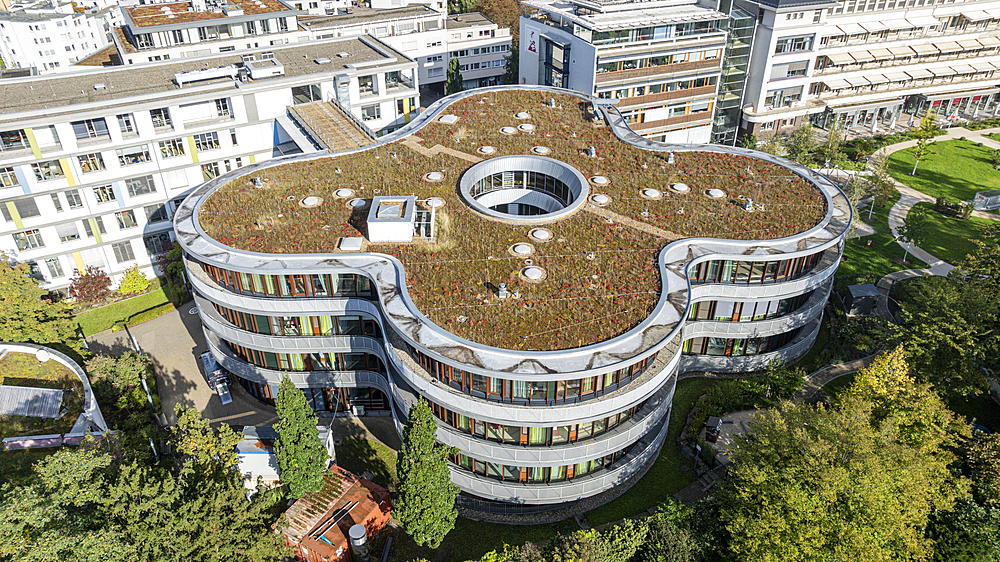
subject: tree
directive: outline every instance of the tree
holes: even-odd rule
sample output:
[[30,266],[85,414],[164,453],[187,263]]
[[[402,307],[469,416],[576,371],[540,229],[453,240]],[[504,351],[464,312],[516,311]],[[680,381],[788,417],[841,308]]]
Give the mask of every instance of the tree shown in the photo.
[[519,30],[520,18],[524,12],[519,0],[479,0],[477,8],[483,15],[495,23],[500,27],[505,27],[510,29],[512,41],[511,51],[514,52],[518,50],[519,40]]
[[107,470],[111,464],[113,458],[91,437],[75,448],[62,447],[35,465],[33,470],[47,497],[58,505],[80,507],[100,501],[107,481]]
[[148,444],[148,438],[157,436],[158,430],[150,409],[145,391],[141,385],[141,379],[149,377],[152,371],[151,360],[146,356],[130,351],[118,356],[96,355],[86,361],[85,366],[96,398],[101,405],[103,414],[110,427],[119,431],[117,440],[125,457],[132,459],[147,459],[153,456]]
[[69,292],[70,296],[81,302],[92,303],[103,301],[110,295],[111,280],[102,268],[94,266],[88,266],[83,274],[78,270],[74,270],[75,274],[71,281]]
[[972,473],[974,484],[973,490],[977,501],[984,505],[1000,509],[1000,434],[994,433],[988,435],[980,434],[975,437],[970,445],[968,453],[968,460]]
[[1000,509],[983,507],[970,499],[966,498],[959,501],[952,510],[935,512],[932,516],[928,528],[928,535],[934,542],[934,562],[995,562],[1000,560]]
[[[896,384],[888,376],[882,406],[876,407],[869,400],[878,386],[873,375],[850,390],[835,409],[792,403],[781,409],[762,412],[750,425],[749,438],[739,438],[732,452],[733,464],[722,494],[721,518],[730,536],[730,554],[736,559],[751,561],[821,560],[833,558],[843,560],[926,560],[931,556],[933,543],[923,532],[933,511],[951,509],[956,499],[962,496],[968,484],[949,469],[955,458],[951,445],[959,439],[963,425],[950,413],[939,427],[924,426],[923,422],[940,418],[947,409],[926,385]],[[914,443],[918,437],[933,437],[929,443]],[[894,356],[886,365],[896,365]]]
[[505,58],[504,74],[502,75],[501,80],[502,84],[510,85],[519,83],[519,51],[517,48],[513,48]]
[[799,366],[792,367],[780,361],[770,361],[766,371],[755,381],[761,386],[760,395],[776,399],[788,399],[804,385],[806,372]]
[[[817,156],[820,161],[832,165],[842,161],[845,157],[842,151],[844,136],[844,132],[843,127],[839,120],[835,120],[828,129],[826,139],[816,148]],[[830,167],[826,164],[825,167]]]
[[741,137],[739,143],[739,147],[747,149],[757,149],[758,142],[756,134],[751,133]]
[[451,15],[471,12],[475,10],[476,6],[476,0],[448,0],[448,14]]
[[212,429],[208,420],[204,419],[198,411],[192,408],[183,408],[179,403],[175,409],[177,422],[171,431],[173,444],[178,454],[182,455],[187,461],[198,467],[213,466],[224,472],[235,469],[238,461],[236,447],[241,439],[229,425],[222,424],[217,431]]
[[919,127],[912,132],[917,140],[917,142],[913,152],[915,160],[913,169],[909,175],[913,176],[917,176],[917,167],[920,160],[931,153],[931,145],[933,142],[933,138],[938,130],[935,122],[937,117],[932,113],[928,112],[921,121]]
[[459,61],[457,57],[452,57],[449,63],[446,86],[446,94],[449,95],[457,93],[462,91],[464,86],[464,81],[459,68]]
[[[930,233],[926,208],[917,206],[911,209],[902,225],[897,229],[896,236],[897,240],[907,244],[912,244],[918,247],[926,243]],[[904,245],[904,256],[903,261],[905,264],[908,254],[908,248]]]
[[149,282],[144,273],[139,270],[138,265],[135,265],[125,270],[123,279],[119,285],[118,291],[123,294],[131,294],[143,292],[148,288]]
[[807,122],[803,122],[800,126],[795,129],[785,140],[783,144],[788,158],[797,162],[808,163],[811,159],[816,147],[815,134],[811,125]]
[[26,264],[16,264],[0,263],[0,341],[21,342],[29,342],[68,350],[78,357],[83,345],[76,337],[75,322],[72,318],[70,307],[63,303],[53,303],[42,299],[46,293],[39,285],[38,281],[30,277],[30,267]]
[[286,376],[282,377],[276,402],[276,410],[279,421],[273,426],[279,437],[274,447],[282,482],[288,485],[290,497],[297,498],[318,491],[322,486],[324,473],[327,465],[328,455],[318,436],[318,420],[315,413],[307,402],[304,393]]
[[403,445],[397,457],[397,471],[400,482],[397,490],[399,498],[396,504],[396,516],[405,530],[418,545],[437,548],[445,536],[454,526],[458,514],[454,504],[460,490],[451,482],[447,461],[452,449],[437,443],[435,438],[437,426],[429,403],[420,399],[410,410],[403,437]]

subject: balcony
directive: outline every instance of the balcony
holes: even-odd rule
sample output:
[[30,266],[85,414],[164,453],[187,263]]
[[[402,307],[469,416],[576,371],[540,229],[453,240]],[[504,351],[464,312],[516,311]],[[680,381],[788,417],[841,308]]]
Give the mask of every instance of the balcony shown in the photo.
[[603,86],[620,84],[684,73],[691,73],[709,70],[721,70],[722,58],[699,61],[678,63],[612,72],[597,73],[596,83]]

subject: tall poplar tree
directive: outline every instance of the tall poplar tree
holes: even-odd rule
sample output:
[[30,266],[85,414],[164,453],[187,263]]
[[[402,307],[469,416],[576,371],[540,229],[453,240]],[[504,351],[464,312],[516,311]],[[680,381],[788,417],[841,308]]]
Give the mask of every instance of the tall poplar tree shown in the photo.
[[453,529],[457,515],[455,501],[460,489],[450,481],[447,459],[451,449],[435,442],[436,423],[429,404],[421,399],[411,408],[403,439],[403,447],[397,457],[397,471],[400,483],[397,489],[399,495],[395,516],[418,545],[437,548],[445,536]]
[[277,413],[279,420],[274,426],[279,438],[274,447],[279,467],[281,480],[289,486],[290,497],[300,498],[309,493],[316,492],[322,487],[324,473],[328,456],[318,436],[317,417],[307,402],[304,393],[285,375],[280,384],[276,404]]

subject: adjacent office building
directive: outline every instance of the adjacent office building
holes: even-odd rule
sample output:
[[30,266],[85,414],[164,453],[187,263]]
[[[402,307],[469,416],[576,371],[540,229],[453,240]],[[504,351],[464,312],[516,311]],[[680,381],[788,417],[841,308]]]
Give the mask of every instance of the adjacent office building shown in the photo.
[[38,73],[45,73],[65,71],[78,61],[112,43],[111,30],[122,22],[122,12],[117,4],[100,7],[77,7],[77,3],[44,1],[12,5],[9,11],[0,12],[0,57],[7,69],[34,69]]
[[375,145],[354,153],[303,155],[210,179],[187,197],[173,219],[210,351],[247,392],[271,404],[285,375],[301,388],[315,411],[392,415],[398,430],[416,399],[429,400],[438,421],[437,440],[457,450],[448,466],[467,506],[500,501],[512,513],[521,505],[553,505],[629,488],[655,459],[666,435],[677,374],[693,370],[732,372],[765,368],[770,360],[793,360],[809,350],[818,331],[852,214],[850,202],[827,178],[781,158],[727,147],[660,144],[636,135],[611,101],[543,87],[500,87],[460,93],[416,117],[408,130],[385,136]]
[[807,121],[826,129],[836,123],[864,134],[884,132],[898,124],[908,125],[929,109],[941,117],[957,116],[971,118],[997,110],[1000,90],[1000,3],[975,1],[948,3],[942,1],[886,0],[801,1],[769,0],[736,0],[741,7],[757,16],[759,24],[753,41],[751,71],[744,98],[743,125],[745,133],[782,132]]
[[[61,75],[3,79],[0,85],[4,93],[0,106],[0,249],[17,261],[30,263],[46,289],[64,289],[75,271],[98,265],[115,278],[134,264],[149,274],[156,273],[155,262],[172,244],[171,219],[180,202],[193,189],[208,179],[279,155],[325,149],[342,150],[353,145],[340,143],[349,136],[369,144],[380,130],[404,123],[409,116],[398,109],[404,104],[417,105],[416,62],[375,39],[364,37],[187,58],[150,64],[95,69]],[[319,115],[348,132],[311,140],[306,132]],[[311,102],[343,99],[345,106]]]

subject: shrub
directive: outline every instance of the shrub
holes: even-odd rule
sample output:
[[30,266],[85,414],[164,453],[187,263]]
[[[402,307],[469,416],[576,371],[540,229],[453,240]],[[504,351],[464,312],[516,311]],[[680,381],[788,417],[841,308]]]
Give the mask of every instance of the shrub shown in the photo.
[[79,301],[90,303],[99,302],[107,299],[110,294],[111,280],[101,267],[89,266],[82,275],[79,270],[74,270],[75,275],[71,280],[69,291],[70,295]]
[[134,265],[125,271],[124,276],[117,290],[123,294],[134,294],[144,292],[149,286],[149,282],[144,273],[139,270],[138,265]]

